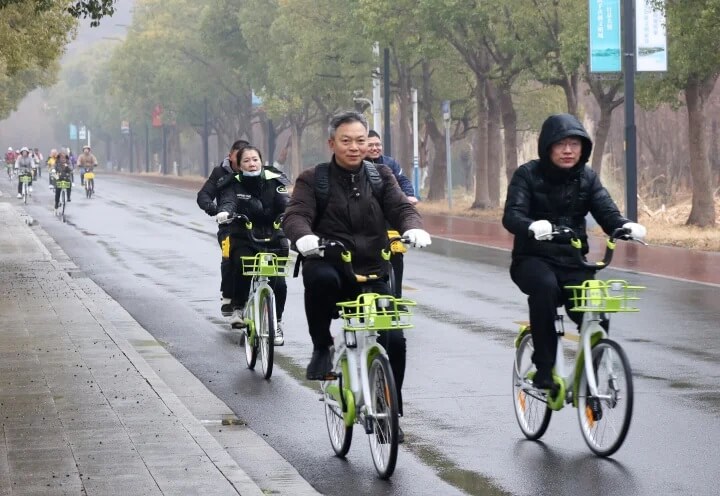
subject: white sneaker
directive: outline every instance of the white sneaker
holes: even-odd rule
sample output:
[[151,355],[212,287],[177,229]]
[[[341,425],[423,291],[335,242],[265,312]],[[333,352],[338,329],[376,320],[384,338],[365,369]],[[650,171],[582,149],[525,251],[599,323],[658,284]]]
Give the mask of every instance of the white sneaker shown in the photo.
[[28,189],[29,193],[32,193],[33,191],[33,190],[32,186],[29,186]]
[[277,322],[277,327],[275,331],[274,345],[277,346],[283,346],[284,344],[284,338],[281,320]]
[[242,310],[238,309],[235,309],[232,314],[230,321],[231,327],[234,329],[241,329],[246,327],[242,314]]
[[23,197],[21,193],[18,193],[17,196],[18,199],[22,199],[22,197]]

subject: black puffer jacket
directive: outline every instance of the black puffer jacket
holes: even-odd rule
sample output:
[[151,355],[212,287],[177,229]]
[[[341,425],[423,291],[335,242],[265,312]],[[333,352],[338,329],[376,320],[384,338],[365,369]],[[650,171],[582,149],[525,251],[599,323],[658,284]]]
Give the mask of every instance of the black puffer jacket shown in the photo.
[[219,194],[217,185],[219,180],[225,176],[230,174],[231,170],[223,163],[213,169],[209,177],[197,194],[197,203],[200,208],[205,211],[208,215],[213,216],[217,214],[218,210],[216,202],[219,200]]
[[[571,227],[583,241],[583,255],[588,251],[585,216],[590,213],[607,234],[630,220],[623,217],[595,172],[586,165],[592,150],[592,142],[582,125],[574,116],[567,114],[552,115],[544,122],[538,141],[538,153],[540,158],[524,164],[516,170],[509,184],[503,219],[503,226],[515,236],[512,254],[514,260],[529,256],[541,257],[557,265],[572,267],[578,266],[573,251],[566,240],[536,241],[528,231],[530,224],[537,220],[547,220],[553,224]],[[579,162],[570,169],[562,169],[554,165],[549,158],[552,144],[571,136],[578,137],[584,142]]]
[[[253,224],[253,232],[256,238],[269,237],[274,234],[273,222],[284,212],[288,202],[287,180],[280,174],[264,169],[258,177],[247,177],[240,174],[229,176],[220,181],[218,185],[220,197],[218,205],[218,211],[246,215]],[[240,239],[250,239],[243,223],[237,221],[230,224],[231,234]],[[287,242],[281,232],[276,246],[287,246]]]

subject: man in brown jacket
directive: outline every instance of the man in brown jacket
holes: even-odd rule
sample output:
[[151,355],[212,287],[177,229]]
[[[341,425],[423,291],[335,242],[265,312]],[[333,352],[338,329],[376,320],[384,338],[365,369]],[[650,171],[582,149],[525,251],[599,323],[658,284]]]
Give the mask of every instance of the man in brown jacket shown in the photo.
[[[396,227],[417,247],[424,247],[432,243],[429,234],[423,230],[421,217],[400,188],[390,169],[382,165],[374,166],[362,160],[367,156],[368,127],[364,116],[357,112],[349,111],[334,115],[329,127],[329,147],[333,154],[326,171],[329,195],[325,206],[318,208],[315,180],[320,166],[304,171],[298,178],[284,217],[283,228],[286,235],[306,258],[303,263],[303,279],[305,290],[305,309],[314,351],[305,376],[311,380],[323,380],[332,368],[332,337],[329,328],[338,302],[353,298],[361,291],[359,285],[348,278],[338,261],[324,259],[318,249],[320,238],[339,240],[353,253],[353,270],[359,274],[387,274],[386,264],[381,261],[380,252],[387,244],[387,222]],[[377,340],[387,349],[397,387],[400,410],[402,415],[401,389],[404,377],[406,346],[403,331],[383,331]],[[382,180],[382,195],[378,198],[373,192],[370,175],[376,170]],[[378,280],[373,290],[382,294],[388,294],[387,276]]]

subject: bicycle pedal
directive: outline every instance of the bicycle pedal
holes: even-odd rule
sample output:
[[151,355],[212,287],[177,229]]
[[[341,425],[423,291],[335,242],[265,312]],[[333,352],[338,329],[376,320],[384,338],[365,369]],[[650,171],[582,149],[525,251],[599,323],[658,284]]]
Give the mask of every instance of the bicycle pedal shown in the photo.
[[374,428],[372,419],[369,417],[367,415],[364,419],[364,425],[365,433],[369,435],[373,433]]
[[341,375],[340,373],[332,372],[333,371],[329,372],[324,376],[323,380],[327,381],[331,381],[340,379]]

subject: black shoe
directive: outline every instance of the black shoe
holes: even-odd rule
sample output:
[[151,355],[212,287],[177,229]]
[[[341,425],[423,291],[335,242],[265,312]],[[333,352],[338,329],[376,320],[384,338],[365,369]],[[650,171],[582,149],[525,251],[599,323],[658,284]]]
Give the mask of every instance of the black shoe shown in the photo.
[[71,199],[69,198],[67,198],[67,202],[71,202]]
[[330,348],[326,347],[321,348],[313,351],[312,357],[306,371],[306,379],[311,380],[324,380],[332,370],[332,358]]
[[403,431],[401,427],[398,424],[398,430],[397,434],[398,438],[398,444],[403,444],[405,439],[405,436]]
[[551,369],[542,368],[538,369],[533,379],[533,384],[535,388],[540,389],[552,389],[555,385],[553,380],[552,375]]

